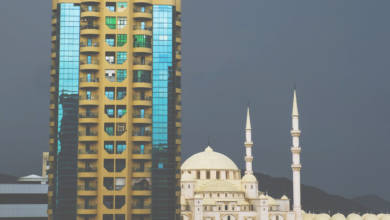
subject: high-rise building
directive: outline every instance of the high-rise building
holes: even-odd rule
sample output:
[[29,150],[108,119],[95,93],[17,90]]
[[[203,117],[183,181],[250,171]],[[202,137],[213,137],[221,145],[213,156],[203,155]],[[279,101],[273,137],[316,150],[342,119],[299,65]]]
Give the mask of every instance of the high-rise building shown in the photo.
[[179,219],[179,192],[181,137],[181,0],[52,0],[52,60],[50,96],[50,115],[49,196],[48,215],[50,219],[149,220],[170,220]]

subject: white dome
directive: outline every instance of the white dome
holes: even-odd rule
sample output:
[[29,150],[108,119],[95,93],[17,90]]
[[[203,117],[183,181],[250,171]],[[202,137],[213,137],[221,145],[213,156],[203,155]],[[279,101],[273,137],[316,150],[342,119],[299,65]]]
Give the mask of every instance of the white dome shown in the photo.
[[331,219],[334,220],[346,220],[345,216],[343,214],[337,213],[338,214],[334,214]]
[[245,182],[257,182],[257,180],[255,176],[251,174],[247,174],[243,176],[242,181]]
[[347,216],[347,220],[362,220],[362,217],[359,215],[355,213],[352,213]]
[[239,170],[235,163],[229,158],[223,154],[216,152],[215,153],[209,145],[204,151],[193,155],[184,162],[181,167],[182,170],[235,170]]
[[322,213],[323,214],[319,214],[314,217],[315,220],[329,220],[331,218],[328,214]]
[[378,220],[377,216],[376,215],[367,213],[368,214],[364,214],[363,217],[364,220]]

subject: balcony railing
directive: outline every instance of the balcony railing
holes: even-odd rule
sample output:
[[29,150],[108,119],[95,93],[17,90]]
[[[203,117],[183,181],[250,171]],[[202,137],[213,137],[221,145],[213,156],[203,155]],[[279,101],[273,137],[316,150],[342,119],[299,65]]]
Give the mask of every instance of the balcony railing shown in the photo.
[[80,60],[80,63],[81,65],[86,64],[99,64],[99,61],[97,60]]
[[79,150],[79,152],[78,150],[79,154],[97,154],[97,151],[95,150]]
[[78,190],[93,191],[95,191],[97,188],[96,187],[88,186],[78,186]]
[[142,96],[133,96],[133,100],[148,101],[152,101],[152,97],[150,96],[140,97]]
[[98,117],[98,113],[96,112],[88,112],[84,113],[80,113],[79,115],[79,118],[96,118]]
[[87,24],[89,25],[82,25],[80,29],[82,30],[87,29],[99,29],[99,25],[93,25]]
[[154,11],[152,9],[148,8],[144,8],[140,7],[142,8],[134,8],[134,12],[148,13],[152,13]]
[[98,207],[95,205],[79,205],[81,204],[77,205],[78,209],[95,209]]
[[80,78],[80,82],[99,82],[99,78],[90,78],[86,77],[84,78]]
[[99,134],[96,132],[92,131],[88,132],[84,131],[80,131],[82,132],[79,132],[79,136],[96,136]]
[[93,167],[90,167],[86,168],[78,168],[78,171],[81,172],[96,172],[97,170],[98,169]]
[[150,209],[151,207],[151,205],[137,204],[133,204],[132,207],[134,209]]
[[89,6],[81,8],[81,12],[99,12],[100,10],[98,7],[94,6]]
[[152,117],[152,115],[144,114],[133,114],[133,118],[142,118],[151,119]]
[[99,43],[97,42],[88,43],[84,42],[81,42],[80,45],[80,47],[99,47]]
[[142,151],[139,149],[133,149],[132,153],[135,154],[150,154],[152,152],[151,149],[145,149]]
[[88,96],[84,95],[80,95],[79,98],[81,100],[98,100],[98,95],[94,95]]
[[152,134],[152,132],[150,131],[133,131],[133,136],[151,136]]
[[146,30],[151,31],[154,29],[152,27],[148,27],[140,25],[134,25],[133,28],[133,30]]
[[152,61],[146,61],[134,60],[133,63],[133,65],[147,65],[152,66]]
[[133,168],[133,171],[136,172],[150,172],[151,170],[151,168]]

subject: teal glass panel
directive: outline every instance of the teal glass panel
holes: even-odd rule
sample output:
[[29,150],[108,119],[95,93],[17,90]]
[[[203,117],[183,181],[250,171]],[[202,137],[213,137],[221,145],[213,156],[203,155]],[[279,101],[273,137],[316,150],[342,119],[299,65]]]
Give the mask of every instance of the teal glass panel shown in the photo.
[[125,80],[127,77],[127,70],[125,69],[121,69],[117,70],[117,82],[121,82]]
[[122,64],[126,61],[127,57],[127,52],[117,52],[117,64]]

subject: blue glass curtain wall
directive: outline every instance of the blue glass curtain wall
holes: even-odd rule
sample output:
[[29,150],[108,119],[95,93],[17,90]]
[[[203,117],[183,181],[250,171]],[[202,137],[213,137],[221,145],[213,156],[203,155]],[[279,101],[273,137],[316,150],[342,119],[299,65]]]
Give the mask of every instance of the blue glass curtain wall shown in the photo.
[[54,211],[54,219],[76,219],[77,172],[77,155],[78,133],[78,109],[79,69],[80,25],[80,6],[72,3],[62,3],[58,5],[59,11],[59,20],[57,28],[57,48],[59,48],[57,52],[58,56],[57,60],[58,76],[58,110],[57,115],[58,119],[57,136],[57,162],[56,185],[56,201]]
[[176,172],[175,151],[176,153],[175,136],[176,129],[175,124],[175,107],[174,103],[175,97],[175,89],[173,81],[175,60],[174,59],[174,7],[165,5],[154,5],[153,8],[153,122],[152,145],[153,149],[152,154],[153,167],[152,172],[152,220],[175,220],[176,198],[175,194],[176,184],[175,176]]

